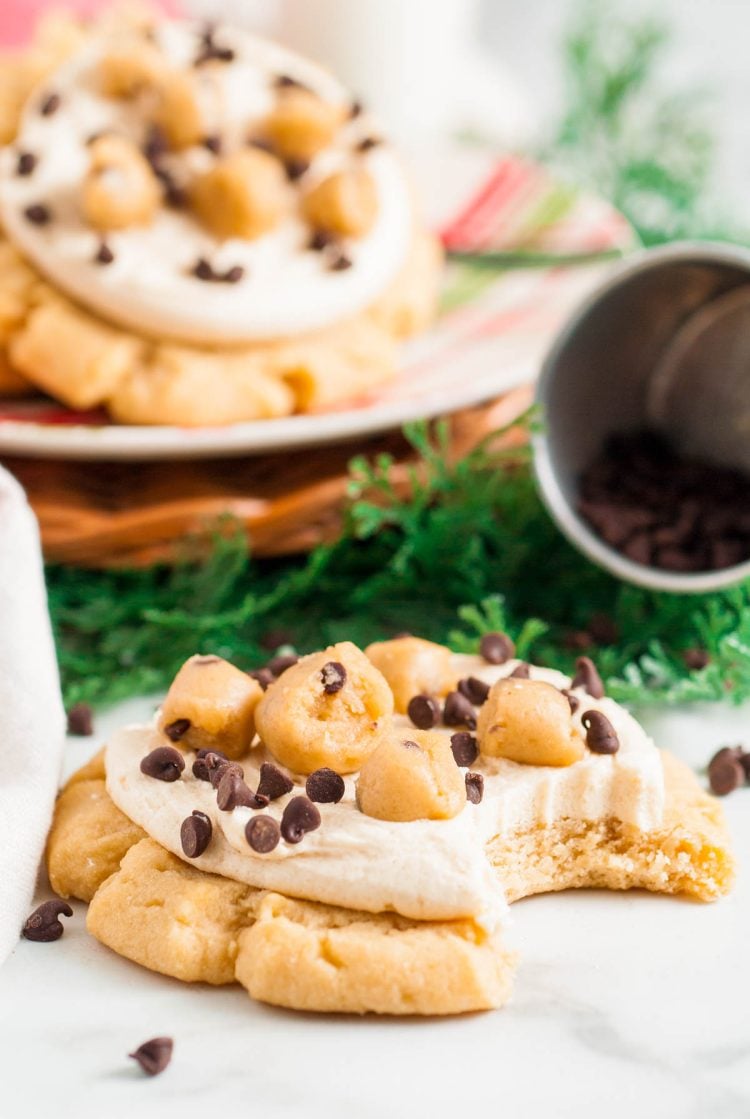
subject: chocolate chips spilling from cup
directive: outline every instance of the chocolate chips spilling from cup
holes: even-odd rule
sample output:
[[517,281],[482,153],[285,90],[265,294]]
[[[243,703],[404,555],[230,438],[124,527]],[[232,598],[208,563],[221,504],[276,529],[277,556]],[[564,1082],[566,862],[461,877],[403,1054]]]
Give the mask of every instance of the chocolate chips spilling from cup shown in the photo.
[[750,478],[733,469],[679,455],[659,435],[643,432],[610,437],[601,452],[581,474],[578,508],[581,515],[605,542],[636,563],[675,572],[691,573],[724,569],[750,559]]

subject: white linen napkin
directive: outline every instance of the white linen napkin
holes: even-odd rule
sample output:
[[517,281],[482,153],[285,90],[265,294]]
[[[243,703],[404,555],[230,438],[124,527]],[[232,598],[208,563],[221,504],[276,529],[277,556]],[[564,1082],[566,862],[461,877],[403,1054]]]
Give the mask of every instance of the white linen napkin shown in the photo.
[[29,910],[37,872],[49,826],[60,770],[65,733],[65,716],[48,612],[37,523],[17,482],[0,467],[0,965],[14,947]]

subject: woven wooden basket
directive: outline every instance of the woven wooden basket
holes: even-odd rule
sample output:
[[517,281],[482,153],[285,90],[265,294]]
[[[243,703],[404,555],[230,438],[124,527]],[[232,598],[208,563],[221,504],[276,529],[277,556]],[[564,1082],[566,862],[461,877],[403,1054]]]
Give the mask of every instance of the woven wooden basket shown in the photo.
[[[216,532],[218,519],[225,513],[245,526],[255,555],[270,556],[306,551],[337,536],[346,495],[348,463],[354,454],[389,452],[394,456],[392,483],[403,492],[408,485],[408,464],[413,451],[399,433],[390,433],[370,440],[256,457],[175,462],[98,463],[12,458],[6,462],[25,488],[39,521],[46,560],[89,567],[133,567],[173,561],[189,548],[199,552]],[[484,437],[518,417],[530,403],[532,389],[524,386],[480,407],[459,411],[450,417],[450,457],[462,457]],[[510,439],[521,439],[520,433],[512,433]]]

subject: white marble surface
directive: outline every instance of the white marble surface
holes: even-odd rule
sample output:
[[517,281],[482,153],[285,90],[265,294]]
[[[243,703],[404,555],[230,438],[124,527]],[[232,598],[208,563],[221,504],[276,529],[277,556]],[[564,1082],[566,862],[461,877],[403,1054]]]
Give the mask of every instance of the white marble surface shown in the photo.
[[[22,942],[0,972],[0,1116],[4,1119],[50,1115],[80,1119],[188,1119],[216,1114],[229,1106],[237,1116],[265,1115],[278,1119],[437,1117],[476,1111],[484,1115],[588,1119],[741,1119],[750,1113],[750,878],[746,864],[733,897],[711,907],[642,894],[617,895],[594,891],[528,899],[515,905],[513,937],[522,957],[512,1002],[502,1011],[443,1021],[319,1018],[254,1005],[241,990],[191,987],[151,974],[113,955],[85,934],[83,906],[77,904],[62,941],[47,945]],[[648,712],[647,721],[662,739],[697,765],[724,741],[750,741],[750,710],[706,709],[691,715]],[[146,1080],[125,1054],[142,1041],[160,1033],[175,1037],[174,1061],[161,1077]],[[750,789],[725,799],[738,853],[750,863]],[[149,709],[142,703],[119,709],[99,721],[98,734]],[[66,769],[72,770],[92,752],[96,740],[70,740]]]

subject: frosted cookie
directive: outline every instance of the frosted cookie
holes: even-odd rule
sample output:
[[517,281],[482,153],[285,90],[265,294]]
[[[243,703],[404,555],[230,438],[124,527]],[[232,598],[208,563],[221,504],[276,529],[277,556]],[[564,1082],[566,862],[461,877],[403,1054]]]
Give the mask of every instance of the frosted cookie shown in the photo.
[[[442,259],[436,241],[421,228],[402,163],[375,121],[328,72],[287,50],[233,28],[151,18],[102,23],[68,40],[64,64],[43,70],[19,107],[17,93],[7,94],[8,142],[0,157],[0,217],[6,238],[0,251],[18,253],[33,280],[29,290],[0,274],[0,352],[19,382],[4,378],[10,392],[26,382],[76,408],[107,407],[113,419],[130,424],[220,424],[325,408],[373,389],[397,369],[397,341],[427,326],[433,317]],[[3,310],[7,292],[14,305],[5,328]]]
[[[439,646],[404,638],[370,647],[371,661],[348,642],[296,660],[276,662],[242,686],[237,671],[217,658],[195,657],[181,670],[154,725],[128,727],[109,740],[104,759],[105,793],[97,761],[62,793],[49,841],[48,860],[57,893],[90,898],[89,929],[103,944],[147,967],[188,980],[243,983],[254,998],[300,1009],[442,1014],[500,1006],[509,995],[514,964],[504,941],[508,902],[539,892],[589,886],[686,894],[706,902],[729,892],[734,869],[721,809],[683,764],[658,750],[634,719],[604,694],[592,665],[584,665],[574,680],[512,659],[512,649],[497,636],[483,645],[487,656],[458,656]],[[405,690],[431,679],[435,692],[420,691],[404,704]]]

